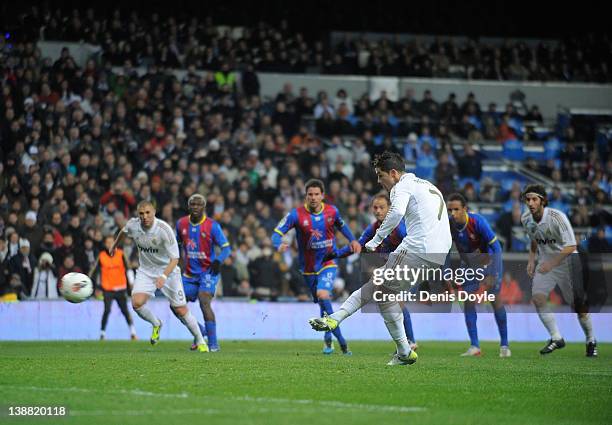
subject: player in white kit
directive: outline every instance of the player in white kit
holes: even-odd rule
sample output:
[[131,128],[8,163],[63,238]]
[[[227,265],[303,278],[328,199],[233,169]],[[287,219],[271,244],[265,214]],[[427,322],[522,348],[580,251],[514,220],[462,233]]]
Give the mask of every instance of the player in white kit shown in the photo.
[[[593,334],[591,318],[586,305],[585,294],[582,278],[582,270],[577,251],[577,245],[573,229],[566,215],[561,211],[547,207],[548,202],[545,188],[541,185],[534,184],[526,186],[523,196],[529,211],[522,215],[521,222],[531,240],[529,259],[527,267],[527,274],[533,278],[532,289],[532,300],[542,322],[550,334],[550,339],[540,351],[541,354],[548,354],[555,350],[565,347],[565,342],[558,330],[554,315],[548,307],[547,303],[550,292],[558,285],[566,302],[574,308],[577,313],[579,322],[586,336],[586,357],[597,357],[597,344]],[[536,252],[538,259],[536,269]]]
[[116,247],[127,237],[133,238],[139,252],[139,263],[132,293],[132,305],[136,313],[143,319],[152,324],[153,330],[150,341],[153,345],[158,342],[162,323],[146,305],[147,301],[154,296],[156,289],[160,289],[163,294],[169,300],[171,308],[179,319],[188,329],[195,338],[198,352],[208,352],[208,346],[204,340],[196,320],[191,314],[186,305],[186,299],[182,283],[180,269],[178,265],[180,255],[178,245],[172,227],[162,220],[155,217],[155,208],[151,202],[143,201],[137,205],[138,218],[131,218],[120,232],[115,241],[110,251],[112,256]]
[[351,295],[333,315],[309,319],[310,326],[317,331],[329,331],[335,329],[339,323],[357,311],[372,300],[376,301],[387,328],[398,349],[388,365],[403,365],[416,363],[418,356],[410,347],[404,330],[402,310],[398,302],[389,298],[381,298],[381,292],[391,295],[407,290],[425,280],[426,271],[438,269],[443,265],[452,243],[449,221],[443,196],[435,186],[428,181],[418,178],[414,174],[405,172],[404,159],[399,155],[387,151],[375,158],[373,163],[379,182],[390,194],[391,205],[383,222],[372,239],[364,247],[371,252],[404,220],[406,228],[406,235],[398,247],[392,252],[383,268],[396,270],[396,267],[422,270],[421,277],[413,280],[384,279],[382,284],[371,279]]

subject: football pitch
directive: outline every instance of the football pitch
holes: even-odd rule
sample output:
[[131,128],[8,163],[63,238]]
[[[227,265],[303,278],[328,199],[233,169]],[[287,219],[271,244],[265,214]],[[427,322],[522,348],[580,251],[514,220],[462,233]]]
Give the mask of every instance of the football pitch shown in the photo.
[[[481,424],[494,423],[547,424],[612,424],[612,344],[600,344],[600,358],[584,358],[584,344],[574,343],[544,358],[537,353],[542,344],[516,343],[511,345],[513,358],[501,359],[495,343],[484,343],[482,358],[462,358],[457,355],[467,348],[467,343],[420,342],[419,361],[413,366],[391,367],[385,366],[393,349],[393,343],[358,341],[350,344],[354,354],[351,358],[337,353],[327,356],[320,354],[322,343],[313,341],[290,342],[222,341],[222,352],[206,354],[189,352],[189,341],[162,341],[153,348],[147,341],[127,342],[0,342],[0,423],[131,424],[172,424],[177,423],[244,424]],[[68,417],[8,417],[10,406],[66,406]]]

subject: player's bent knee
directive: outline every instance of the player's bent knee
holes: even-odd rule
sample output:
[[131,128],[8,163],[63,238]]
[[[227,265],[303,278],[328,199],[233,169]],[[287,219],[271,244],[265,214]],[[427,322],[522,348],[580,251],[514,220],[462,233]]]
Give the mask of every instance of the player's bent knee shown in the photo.
[[171,308],[176,314],[180,316],[184,316],[186,315],[188,311],[186,306],[171,306]]
[[133,309],[138,309],[142,307],[146,302],[148,298],[146,295],[142,294],[133,294],[131,301]]
[[533,304],[537,307],[542,307],[546,305],[547,297],[543,294],[538,294],[540,293],[532,295],[532,300]]
[[199,292],[198,297],[201,305],[206,306],[210,306],[213,296],[211,293],[205,292]]
[[320,300],[326,300],[330,299],[330,292],[326,290],[318,290],[317,293],[317,298]]

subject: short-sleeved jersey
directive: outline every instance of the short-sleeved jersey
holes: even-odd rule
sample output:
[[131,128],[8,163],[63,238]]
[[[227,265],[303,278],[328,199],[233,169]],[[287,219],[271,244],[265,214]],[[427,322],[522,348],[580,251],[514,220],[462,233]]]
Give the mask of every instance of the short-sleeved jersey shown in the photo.
[[428,181],[421,179],[410,172],[402,175],[398,183],[394,185],[390,193],[391,206],[385,219],[378,229],[371,243],[378,245],[383,241],[386,236],[392,232],[399,222],[398,218],[403,217],[406,229],[406,235],[397,249],[418,255],[431,261],[443,264],[452,244],[449,221],[443,196],[435,186]]
[[223,248],[228,247],[229,243],[226,238],[219,224],[214,220],[204,216],[200,222],[196,224],[192,224],[188,215],[179,219],[176,224],[176,230],[177,240],[185,257],[185,263],[183,273],[187,276],[193,276],[201,274],[207,271],[212,263],[215,259],[215,246]]
[[530,239],[537,243],[538,251],[538,255],[549,255],[558,253],[568,246],[573,246],[577,245],[572,225],[564,213],[554,208],[545,207],[541,220],[537,223],[533,218],[532,214],[528,211],[522,215],[521,220],[523,226]]
[[[394,251],[400,244],[406,235],[406,228],[403,219],[398,226],[390,233],[376,249],[375,252],[382,253],[389,253]],[[367,242],[371,240],[382,222],[375,221],[367,227],[359,238],[359,243],[363,248]]]
[[303,274],[317,274],[322,270],[331,267],[336,267],[336,263],[332,260],[323,263],[323,258],[328,251],[336,250],[335,239],[335,230],[345,226],[337,207],[323,203],[323,207],[320,212],[316,214],[309,211],[305,205],[301,207],[292,209],[288,215],[283,218],[274,231],[282,236],[295,226],[297,239],[299,266]]
[[466,223],[462,228],[458,228],[453,221],[451,228],[452,236],[458,251],[462,253],[485,253],[493,251],[492,246],[496,244],[501,248],[498,239],[485,218],[478,214],[471,212],[466,212]]
[[129,237],[133,239],[139,251],[139,260],[140,264],[139,269],[153,274],[161,274],[167,266],[171,259],[179,259],[179,254],[178,245],[173,231],[170,225],[161,219],[155,218],[153,224],[150,229],[144,230],[141,225],[139,218],[131,218],[122,230]]

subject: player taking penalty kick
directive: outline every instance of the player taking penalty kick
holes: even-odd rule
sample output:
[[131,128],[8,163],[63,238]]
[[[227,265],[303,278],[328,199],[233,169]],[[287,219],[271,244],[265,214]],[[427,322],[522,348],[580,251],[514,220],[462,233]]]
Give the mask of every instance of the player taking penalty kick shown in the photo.
[[[391,206],[385,218],[373,237],[365,246],[368,251],[373,252],[383,241],[403,220],[406,227],[406,235],[400,244],[390,255],[384,267],[385,272],[399,268],[425,270],[419,276],[426,276],[430,269],[439,269],[444,263],[452,243],[446,206],[442,195],[436,187],[428,181],[418,178],[414,174],[405,172],[405,162],[399,154],[385,152],[375,158],[373,165],[378,177],[378,181],[390,194]],[[418,357],[415,351],[411,350],[404,330],[402,313],[399,303],[392,297],[374,296],[376,292],[386,291],[392,294],[402,291],[408,291],[412,286],[422,283],[418,279],[414,281],[400,280],[386,280],[380,285],[375,285],[372,278],[345,301],[337,312],[327,317],[309,319],[312,328],[319,331],[335,330],[339,324],[372,300],[376,301],[390,335],[396,344],[397,350],[388,365],[405,365],[415,363]]]
[[[324,184],[321,180],[312,179],[305,183],[306,197],[306,202],[304,206],[291,210],[289,214],[279,222],[272,236],[272,241],[275,248],[281,252],[288,250],[288,244],[282,241],[284,234],[295,227],[296,231],[299,255],[299,265],[305,280],[311,291],[314,301],[319,303],[321,315],[332,314],[331,295],[336,274],[337,266],[333,260],[324,261],[325,254],[335,251],[335,235],[336,229],[340,230],[350,243],[351,251],[357,253],[361,252],[361,246],[341,217],[336,207],[323,203],[324,191]],[[344,354],[351,355],[347,343],[337,326],[325,333],[323,354],[331,354],[333,350],[331,332],[336,337]]]
[[132,305],[136,313],[144,320],[152,324],[153,330],[150,341],[154,346],[159,340],[162,323],[146,305],[147,301],[154,296],[156,289],[160,289],[170,303],[170,307],[195,338],[200,352],[208,352],[208,348],[199,329],[197,321],[191,314],[186,305],[186,300],[181,280],[180,270],[177,266],[179,261],[179,248],[173,230],[168,223],[155,217],[155,209],[152,203],[148,201],[142,201],[137,205],[138,218],[131,218],[120,232],[110,250],[110,255],[114,254],[115,249],[127,237],[132,238],[138,248],[140,265],[137,270],[134,286],[132,292]]
[[[388,195],[381,193],[374,196],[371,203],[371,210],[376,220],[366,228],[358,240],[363,249],[367,243],[371,240],[375,233],[382,223],[390,207],[390,201]],[[406,235],[406,229],[403,219],[398,226],[390,233],[376,249],[375,252],[382,254],[387,254],[394,251],[399,245]],[[403,302],[399,302],[402,308],[404,327],[411,349],[417,350],[418,346],[415,339],[409,310]],[[350,246],[346,246],[336,252],[330,252],[324,259],[342,258],[352,254]]]

